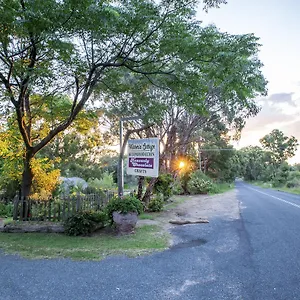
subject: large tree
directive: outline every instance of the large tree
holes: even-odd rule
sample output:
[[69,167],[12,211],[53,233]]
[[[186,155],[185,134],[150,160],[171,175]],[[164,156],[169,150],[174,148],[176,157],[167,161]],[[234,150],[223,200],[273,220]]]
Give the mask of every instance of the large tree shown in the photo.
[[277,129],[273,129],[272,132],[266,135],[261,139],[260,138],[260,142],[265,150],[269,151],[274,162],[274,163],[279,164],[294,156],[297,149],[298,143],[297,139],[293,136],[289,137],[284,134],[283,132]]
[[[186,44],[182,43],[185,47],[186,62],[181,69],[181,84],[167,90],[163,88],[160,78],[156,78],[154,87],[138,76],[124,76],[126,91],[124,91],[122,85],[118,87],[119,91],[115,90],[116,96],[107,98],[108,109],[116,118],[125,116],[136,115],[142,115],[145,123],[152,123],[156,125],[144,132],[150,136],[160,136],[165,159],[171,161],[178,155],[185,153],[190,143],[198,141],[201,137],[201,132],[208,123],[212,127],[221,122],[229,129],[234,129],[238,134],[243,127],[247,117],[256,115],[259,110],[254,98],[265,94],[266,81],[261,73],[261,62],[256,58],[259,47],[258,39],[252,35],[232,35],[220,32],[216,27],[210,26],[203,28],[199,26],[194,29],[194,38]],[[131,129],[132,125],[129,121],[126,125]],[[133,83],[128,90],[128,82]]]
[[[197,1],[171,0],[162,1],[140,0],[123,1],[77,0],[42,0],[2,0],[0,11],[0,81],[2,88],[1,97],[5,108],[14,110],[25,149],[23,157],[22,196],[29,196],[33,178],[31,162],[37,153],[51,141],[55,136],[69,127],[89,100],[94,98],[96,90],[98,95],[110,85],[117,86],[122,78],[115,71],[122,68],[130,72],[141,74],[153,83],[155,77],[169,76],[169,84],[174,86],[175,81],[181,82],[181,70],[186,62],[192,58],[184,48],[193,38],[198,25],[194,18]],[[56,94],[72,96],[72,104],[66,117],[62,120],[54,120],[43,136],[33,136],[33,124],[34,112],[32,108],[36,95],[46,100]],[[205,9],[211,6],[218,6],[224,0],[205,0]],[[191,68],[185,76],[196,74]],[[55,107],[57,103],[52,101],[51,106]]]

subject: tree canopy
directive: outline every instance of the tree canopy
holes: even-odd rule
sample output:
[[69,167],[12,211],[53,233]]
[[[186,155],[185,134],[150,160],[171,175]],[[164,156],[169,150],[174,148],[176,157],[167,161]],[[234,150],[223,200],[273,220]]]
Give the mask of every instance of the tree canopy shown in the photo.
[[[162,123],[167,113],[166,108],[170,108],[169,96],[156,97],[166,90],[176,102],[171,105],[175,110],[183,108],[189,114],[207,114],[216,113],[228,123],[242,128],[245,117],[259,112],[253,98],[266,92],[266,82],[261,72],[261,62],[256,58],[259,46],[257,38],[252,35],[232,35],[220,32],[213,26],[203,27],[195,17],[198,1],[172,0],[153,1],[147,0],[116,1],[82,0],[42,0],[3,0],[0,9],[0,66],[1,100],[4,104],[1,114],[13,112],[24,147],[23,155],[22,195],[26,196],[30,193],[33,177],[31,162],[38,152],[51,142],[55,136],[67,129],[82,113],[84,107],[102,104],[126,113],[143,110],[147,112],[145,122],[149,122],[158,115]],[[227,1],[219,0],[205,0],[203,8],[216,7]],[[128,109],[122,102],[126,98]],[[67,105],[61,99],[69,99]]]
[[293,136],[289,137],[285,135],[284,134],[283,132],[277,129],[273,129],[272,132],[266,135],[261,139],[260,138],[260,142],[265,150],[270,151],[272,157],[274,161],[275,162],[280,164],[281,163],[294,156],[297,149],[298,143],[297,139]]

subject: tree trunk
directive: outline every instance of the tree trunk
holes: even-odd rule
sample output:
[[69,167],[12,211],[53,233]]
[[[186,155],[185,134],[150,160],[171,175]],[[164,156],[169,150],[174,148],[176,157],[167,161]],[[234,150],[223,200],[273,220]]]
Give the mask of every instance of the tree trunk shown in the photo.
[[30,151],[26,151],[26,153],[23,164],[24,169],[23,170],[22,178],[21,193],[22,197],[28,197],[30,194],[32,185],[33,175],[31,165],[31,161],[33,157],[33,155]]
[[147,206],[150,200],[150,197],[154,186],[157,181],[157,178],[152,178],[149,183],[146,190],[144,195],[142,199],[142,202],[146,204]]
[[33,155],[31,151],[26,151],[26,154],[23,163],[23,167],[24,167],[22,175],[21,194],[21,199],[23,208],[21,211],[23,212],[21,217],[23,220],[27,220],[30,215],[29,202],[27,201],[31,191],[33,179],[33,174],[31,166],[31,161],[33,157]]
[[138,181],[138,189],[137,198],[140,199],[142,198],[143,186],[145,177],[141,176],[139,176]]

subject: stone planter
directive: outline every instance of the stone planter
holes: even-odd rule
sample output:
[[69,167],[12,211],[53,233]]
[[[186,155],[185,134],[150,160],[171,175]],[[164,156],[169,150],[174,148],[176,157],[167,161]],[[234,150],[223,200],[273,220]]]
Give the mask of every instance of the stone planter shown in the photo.
[[113,213],[113,220],[116,225],[117,232],[121,235],[130,234],[134,233],[134,229],[136,225],[138,219],[137,214],[136,212],[131,212],[124,214],[116,211],[114,212]]

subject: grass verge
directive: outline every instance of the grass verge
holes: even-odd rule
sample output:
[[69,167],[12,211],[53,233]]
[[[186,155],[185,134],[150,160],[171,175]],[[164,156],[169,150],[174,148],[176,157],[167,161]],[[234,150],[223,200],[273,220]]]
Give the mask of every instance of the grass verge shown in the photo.
[[257,181],[253,182],[249,182],[249,183],[259,187],[272,189],[274,190],[286,192],[294,194],[300,194],[300,188],[296,188],[278,187],[272,187],[272,184],[270,182],[266,182]]
[[159,216],[160,213],[158,212],[152,212],[148,213],[143,213],[138,216],[139,219],[142,220],[155,220],[157,216]]
[[37,259],[48,258],[69,258],[77,260],[100,260],[110,255],[125,255],[133,257],[165,249],[168,247],[169,235],[160,233],[160,227],[155,225],[146,225],[136,229],[136,234],[127,236],[122,236],[118,237],[102,233],[89,237],[71,237],[61,234],[26,233],[22,234],[12,233],[0,233],[0,246],[6,253],[17,254],[27,258]]
[[234,183],[219,183],[215,184],[216,186],[216,191],[212,192],[209,193],[209,195],[219,194],[224,193],[230,190],[234,189]]
[[167,210],[169,209],[176,208],[176,207],[184,202],[189,200],[190,195],[173,195],[167,204],[164,205],[164,209],[162,210]]

